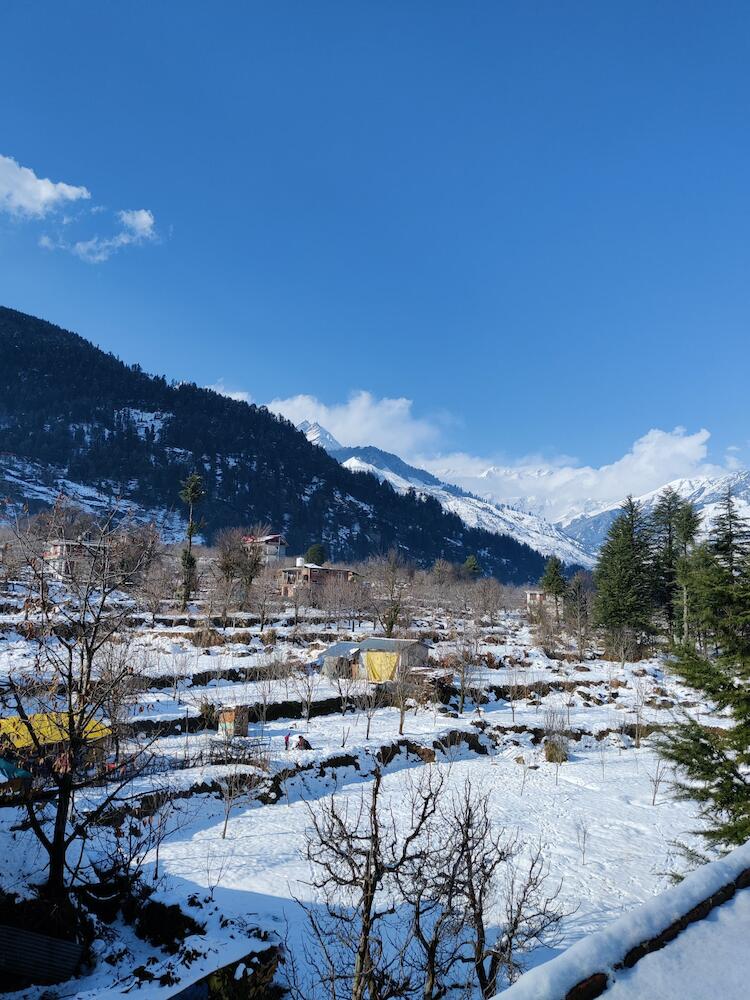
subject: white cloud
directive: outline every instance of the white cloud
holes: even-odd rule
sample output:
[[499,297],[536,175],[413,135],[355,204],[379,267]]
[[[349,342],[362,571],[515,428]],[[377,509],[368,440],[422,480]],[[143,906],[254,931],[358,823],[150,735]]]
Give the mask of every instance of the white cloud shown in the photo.
[[126,231],[131,233],[135,239],[144,240],[153,239],[155,235],[155,220],[153,214],[148,209],[139,209],[137,210],[124,210],[119,212],[118,216]]
[[22,166],[12,158],[0,155],[0,209],[15,216],[41,218],[66,203],[89,199],[91,195],[87,188],[38,177],[31,168]]
[[580,465],[568,460],[543,461],[537,458],[529,458],[502,465],[494,464],[486,459],[461,453],[420,459],[421,463],[436,475],[480,495],[541,512],[550,519],[570,518],[582,512],[620,502],[628,494],[639,496],[657,489],[675,479],[727,473],[731,463],[720,467],[708,461],[709,430],[703,429],[691,434],[680,426],[671,431],[653,429],[636,441],[627,453],[613,462],[599,467]]
[[[63,250],[91,263],[103,262],[124,247],[143,244],[157,239],[154,215],[149,209],[120,210],[116,214],[120,229],[112,235],[101,236],[97,234],[87,239],[63,238],[60,227],[70,230],[84,217],[99,215],[106,211],[102,205],[95,205],[82,212],[67,213],[53,217],[57,232],[52,235],[45,233],[38,238],[38,246],[48,251]],[[0,155],[0,212],[5,212],[19,219],[34,220],[52,217],[55,210],[66,204],[91,199],[88,188],[38,177],[32,169],[22,166],[13,158]]]
[[205,386],[205,388],[234,400],[248,403],[252,403],[252,397],[248,392],[241,390],[233,390],[229,389],[225,386],[223,378],[220,378],[215,384]]
[[146,208],[136,210],[124,210],[117,213],[122,227],[120,231],[111,237],[95,236],[87,240],[80,240],[73,243],[60,243],[56,245],[67,250],[89,263],[99,263],[107,260],[123,247],[142,244],[156,239],[155,220],[151,211]]
[[[723,475],[741,466],[733,445],[728,448],[722,465],[709,461],[709,430],[701,429],[692,433],[679,426],[670,431],[654,428],[636,440],[623,456],[600,466],[584,465],[571,456],[527,456],[511,461],[465,453],[438,453],[442,428],[451,421],[444,413],[430,419],[414,416],[412,399],[404,398],[376,398],[370,391],[353,391],[345,403],[324,404],[315,396],[302,394],[269,402],[267,408],[298,424],[303,420],[317,421],[345,446],[374,445],[392,452],[443,479],[481,496],[538,512],[550,519],[568,521],[578,514],[620,503],[629,494],[638,496],[657,490],[674,479]],[[249,402],[249,393],[227,390],[222,380],[209,388]]]
[[329,405],[310,395],[303,394],[284,399],[275,399],[267,404],[268,409],[284,416],[296,425],[303,420],[317,421],[345,446],[372,445],[407,457],[420,449],[435,446],[439,436],[439,428],[433,421],[415,417],[412,411],[412,400],[405,398],[377,398],[370,392],[360,390],[352,393],[346,402]]

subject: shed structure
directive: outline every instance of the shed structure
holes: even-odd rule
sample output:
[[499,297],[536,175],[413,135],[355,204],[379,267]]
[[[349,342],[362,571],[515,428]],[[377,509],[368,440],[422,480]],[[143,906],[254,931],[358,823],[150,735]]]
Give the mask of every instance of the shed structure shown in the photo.
[[429,645],[422,640],[381,637],[373,637],[357,642],[338,642],[323,652],[318,659],[325,675],[331,678],[350,676],[365,679],[377,683],[392,681],[401,668],[417,668],[425,665],[429,657]]

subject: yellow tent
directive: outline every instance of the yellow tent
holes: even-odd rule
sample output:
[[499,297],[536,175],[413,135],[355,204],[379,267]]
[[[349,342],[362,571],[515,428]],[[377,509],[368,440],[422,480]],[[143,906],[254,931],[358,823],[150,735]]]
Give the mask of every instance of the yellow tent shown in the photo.
[[390,652],[378,650],[366,650],[364,654],[365,664],[367,675],[367,679],[374,682],[382,682],[392,680],[396,673],[400,654],[397,652]]
[[[68,742],[68,727],[65,713],[39,713],[29,716],[29,720],[40,745],[53,745]],[[34,743],[26,725],[17,715],[9,718],[0,719],[0,741],[6,738],[19,750],[33,747]],[[85,725],[85,738],[88,743],[95,743],[110,735],[111,730],[100,721],[92,720]]]

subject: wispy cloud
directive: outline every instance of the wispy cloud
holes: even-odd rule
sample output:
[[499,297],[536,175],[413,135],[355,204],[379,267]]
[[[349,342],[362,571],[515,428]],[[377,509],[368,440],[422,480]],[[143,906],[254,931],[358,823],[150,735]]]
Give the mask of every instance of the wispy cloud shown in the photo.
[[20,165],[15,159],[0,154],[0,211],[28,223],[43,220],[52,228],[39,237],[38,245],[47,251],[62,250],[90,263],[102,263],[125,247],[141,245],[158,239],[154,214],[146,208],[121,210],[115,213],[117,227],[113,233],[103,235],[99,233],[83,238],[76,235],[82,225],[93,217],[98,217],[100,227],[105,222],[108,212],[102,205],[96,205],[61,214],[57,210],[75,203],[83,203],[91,200],[91,193],[86,187],[40,178],[31,168]]
[[[58,243],[57,246],[68,251],[90,263],[100,263],[107,260],[114,254],[125,247],[153,241],[157,238],[154,215],[147,209],[125,210],[116,213],[122,228],[112,236],[102,237],[98,235],[86,240],[79,240],[73,243],[66,242]],[[44,241],[46,237],[42,237],[40,245],[50,248]]]
[[242,390],[233,390],[226,387],[222,377],[215,383],[204,387],[236,401],[251,403],[252,399],[251,395],[247,392]]
[[13,158],[0,155],[0,210],[17,217],[42,218],[63,205],[73,202],[90,199],[91,195],[86,187],[73,185],[63,182],[54,182],[49,179],[38,177],[32,169],[21,165]]
[[365,444],[375,445],[383,449],[408,456],[421,449],[437,445],[441,428],[436,420],[418,417],[412,413],[413,401],[407,398],[378,398],[368,391],[359,390],[351,393],[346,402],[329,405],[310,395],[303,394],[284,399],[275,399],[267,404],[268,409],[284,416],[296,424],[305,419],[318,422],[333,434],[342,444],[351,446]]

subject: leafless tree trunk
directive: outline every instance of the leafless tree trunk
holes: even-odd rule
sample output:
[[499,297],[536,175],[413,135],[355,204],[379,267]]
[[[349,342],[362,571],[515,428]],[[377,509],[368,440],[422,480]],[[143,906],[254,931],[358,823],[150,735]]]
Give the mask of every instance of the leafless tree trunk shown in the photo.
[[[391,895],[398,883],[397,874],[413,867],[424,851],[422,835],[437,809],[441,781],[430,771],[423,771],[421,780],[410,789],[410,821],[407,830],[400,831],[393,813],[381,803],[381,772],[377,769],[368,796],[364,792],[354,810],[332,798],[316,809],[310,808],[311,826],[307,843],[307,858],[313,870],[312,884],[323,901],[322,912],[315,906],[304,904],[314,946],[308,953],[308,962],[317,987],[333,998],[349,997],[353,1000],[382,1000],[403,995],[406,972],[404,965],[404,943],[396,942]],[[296,984],[296,996],[308,998],[316,993],[307,985]]]
[[[22,726],[26,729],[34,760],[52,765],[40,782],[54,784],[53,817],[48,818],[48,801],[33,792],[25,802],[30,826],[48,856],[47,892],[58,899],[67,893],[71,871],[67,857],[73,847],[82,843],[125,783],[149,760],[148,744],[119,745],[119,779],[112,780],[96,808],[70,821],[77,793],[106,776],[103,765],[90,766],[94,734],[100,734],[109,711],[121,712],[133,683],[128,658],[111,655],[127,625],[133,604],[123,591],[137,582],[148,569],[158,539],[152,527],[137,527],[121,518],[116,506],[99,519],[84,520],[62,501],[52,510],[15,532],[27,573],[40,594],[35,669],[31,675],[9,675],[8,688]],[[53,761],[37,718],[52,719],[59,732]]]
[[398,627],[406,623],[409,617],[409,578],[407,569],[397,552],[392,551],[383,559],[371,560],[367,567],[373,602],[373,611],[386,636],[392,636]]
[[380,690],[377,684],[372,683],[364,679],[358,680],[354,697],[357,708],[366,718],[366,733],[365,737],[368,741],[370,737],[371,725],[376,713],[382,702]]
[[314,668],[303,665],[293,674],[292,679],[293,686],[302,703],[305,720],[309,723],[311,712],[313,702],[320,683],[320,674]]

